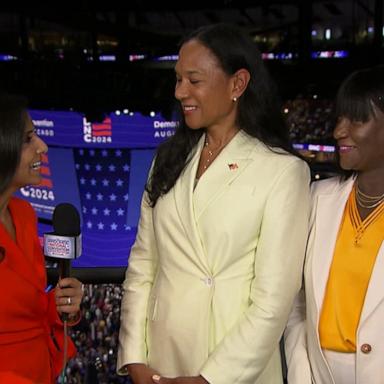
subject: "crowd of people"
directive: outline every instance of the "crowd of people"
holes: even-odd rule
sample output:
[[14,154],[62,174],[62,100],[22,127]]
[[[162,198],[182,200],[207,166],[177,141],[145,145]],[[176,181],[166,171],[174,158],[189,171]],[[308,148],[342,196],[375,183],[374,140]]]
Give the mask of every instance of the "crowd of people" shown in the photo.
[[[86,284],[84,287],[84,295],[82,305],[82,318],[78,325],[71,328],[71,336],[74,341],[78,351],[76,357],[68,362],[66,370],[66,377],[64,383],[72,384],[117,384],[130,383],[129,378],[117,375],[116,370],[118,335],[120,324],[120,310],[122,294],[122,286],[119,284]],[[57,383],[63,383],[60,377]]]
[[306,97],[297,97],[297,98],[284,102],[283,110],[285,114],[290,135],[290,137],[293,143],[305,143],[328,144],[333,141],[333,136],[334,120],[332,114],[332,101],[328,99],[322,99]]

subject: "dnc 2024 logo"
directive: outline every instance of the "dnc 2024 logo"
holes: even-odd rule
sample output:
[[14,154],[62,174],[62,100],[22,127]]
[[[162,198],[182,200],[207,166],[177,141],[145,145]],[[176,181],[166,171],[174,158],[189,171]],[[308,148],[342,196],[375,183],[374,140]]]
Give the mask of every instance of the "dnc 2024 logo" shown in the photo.
[[83,138],[86,143],[112,143],[112,125],[110,116],[106,118],[100,123],[90,123],[84,116],[83,121]]

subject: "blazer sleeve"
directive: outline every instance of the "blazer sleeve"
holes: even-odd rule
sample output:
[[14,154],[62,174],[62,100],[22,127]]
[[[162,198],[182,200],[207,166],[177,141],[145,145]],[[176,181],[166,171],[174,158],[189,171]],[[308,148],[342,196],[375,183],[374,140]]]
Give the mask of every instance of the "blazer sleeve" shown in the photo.
[[211,384],[229,384],[245,382],[255,382],[265,369],[273,354],[279,352],[279,341],[282,335],[295,297],[301,286],[303,263],[308,230],[309,204],[309,186],[310,180],[309,169],[306,163],[295,158],[292,162],[288,157],[285,168],[278,173],[268,196],[263,215],[257,247],[255,251],[254,274],[250,295],[250,305],[237,324],[225,337],[208,359],[201,371],[201,375]]
[[[284,333],[285,351],[287,366],[288,384],[302,384],[312,383],[312,376],[310,363],[308,354],[307,335],[306,296],[304,280],[304,275],[303,280],[302,288],[295,299],[293,307],[291,311],[286,329]],[[312,182],[310,192],[310,204],[311,208],[309,224],[309,229],[308,242],[309,242],[316,218],[316,204],[319,182]],[[308,261],[308,248],[306,256]]]
[[284,335],[284,340],[287,369],[287,378],[289,384],[312,384],[312,378],[310,364],[307,349],[306,317],[305,292],[304,285],[295,299],[292,311],[289,317],[288,323]]
[[48,347],[51,359],[51,364],[55,377],[58,377],[63,369],[64,353],[64,339],[66,336],[67,342],[67,355],[66,359],[69,360],[76,356],[77,351],[74,343],[72,339],[69,335],[65,336],[63,323],[61,320],[57,311],[55,300],[55,294],[54,289],[47,294],[48,298],[48,310],[47,314],[48,318],[49,330]]
[[131,250],[128,262],[129,263],[123,285],[123,296],[121,306],[121,321],[119,335],[119,343],[117,365],[117,372],[120,374],[127,374],[123,368],[125,364],[134,363],[147,363],[147,350],[145,332],[148,300],[155,274],[157,263],[157,253],[155,243],[152,215],[152,208],[149,204],[147,193],[144,192],[141,204],[141,212],[136,240]]

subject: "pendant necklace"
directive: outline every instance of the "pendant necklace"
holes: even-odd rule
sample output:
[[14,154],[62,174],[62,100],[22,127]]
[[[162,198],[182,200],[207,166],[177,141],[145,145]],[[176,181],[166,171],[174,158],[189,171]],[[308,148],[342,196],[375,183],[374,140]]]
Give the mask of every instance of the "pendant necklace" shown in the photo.
[[208,157],[205,161],[205,164],[203,165],[203,169],[206,170],[212,162],[214,159],[220,152],[225,145],[217,147],[216,149],[210,149],[209,147],[208,138],[206,137],[205,136],[204,147],[207,151],[208,155]]

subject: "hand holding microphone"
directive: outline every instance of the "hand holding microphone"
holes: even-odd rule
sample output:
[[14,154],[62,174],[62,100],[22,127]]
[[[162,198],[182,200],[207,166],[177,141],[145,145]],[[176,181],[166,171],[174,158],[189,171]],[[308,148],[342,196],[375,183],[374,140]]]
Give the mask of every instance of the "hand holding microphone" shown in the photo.
[[83,296],[82,285],[79,280],[75,278],[67,277],[59,280],[58,284],[55,290],[55,294],[57,310],[61,315],[62,320],[74,320],[78,314],[80,310],[80,306]]
[[80,217],[78,211],[72,204],[66,203],[62,203],[56,206],[53,215],[53,233],[44,234],[44,254],[50,257],[57,258],[59,265],[59,281],[55,291],[56,304],[58,312],[62,314],[63,321],[69,320],[69,315],[74,315],[78,314],[83,294],[82,285],[76,278],[71,278],[71,260],[81,256],[81,246]]

